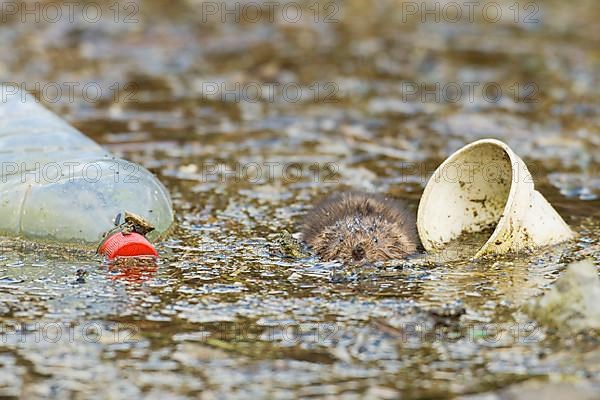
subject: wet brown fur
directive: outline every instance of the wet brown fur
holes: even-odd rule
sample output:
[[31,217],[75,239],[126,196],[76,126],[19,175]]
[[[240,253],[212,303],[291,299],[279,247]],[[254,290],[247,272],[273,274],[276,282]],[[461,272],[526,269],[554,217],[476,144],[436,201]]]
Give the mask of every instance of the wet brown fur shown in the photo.
[[345,192],[330,196],[315,205],[306,215],[303,222],[303,238],[318,255],[325,261],[338,260],[349,262],[367,261],[372,262],[393,259],[402,259],[411,254],[416,252],[419,245],[414,216],[410,213],[402,202],[374,194],[359,192]]

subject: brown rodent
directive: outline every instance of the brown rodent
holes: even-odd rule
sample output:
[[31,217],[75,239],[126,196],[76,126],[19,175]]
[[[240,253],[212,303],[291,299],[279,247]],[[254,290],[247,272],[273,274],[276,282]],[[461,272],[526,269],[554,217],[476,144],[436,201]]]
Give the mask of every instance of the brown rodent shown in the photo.
[[325,261],[338,260],[348,262],[368,261],[372,262],[393,259],[401,259],[416,252],[419,245],[419,241],[416,231],[415,219],[402,202],[374,194],[359,192],[344,192],[330,196],[316,204],[306,215],[303,222],[303,238],[315,252]]

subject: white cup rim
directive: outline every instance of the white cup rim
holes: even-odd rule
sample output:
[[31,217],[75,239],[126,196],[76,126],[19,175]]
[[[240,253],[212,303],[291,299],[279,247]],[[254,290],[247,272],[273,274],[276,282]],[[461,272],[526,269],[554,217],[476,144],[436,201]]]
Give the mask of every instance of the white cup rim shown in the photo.
[[[433,243],[423,232],[425,214],[428,200],[435,185],[432,179],[449,165],[454,162],[466,152],[483,145],[492,145],[502,150],[508,156],[511,167],[511,179],[509,193],[500,218],[497,223],[493,232],[488,239],[475,254],[475,258],[484,253],[491,243],[495,243],[502,233],[504,227],[509,221],[516,197],[519,184],[515,179],[515,166],[521,166],[528,172],[524,163],[512,150],[508,145],[499,140],[491,138],[486,138],[471,143],[461,148],[448,157],[435,171],[425,188],[418,207],[417,218],[417,228],[422,243],[426,250],[431,250],[437,247]],[[533,184],[529,184],[531,188],[533,191]]]

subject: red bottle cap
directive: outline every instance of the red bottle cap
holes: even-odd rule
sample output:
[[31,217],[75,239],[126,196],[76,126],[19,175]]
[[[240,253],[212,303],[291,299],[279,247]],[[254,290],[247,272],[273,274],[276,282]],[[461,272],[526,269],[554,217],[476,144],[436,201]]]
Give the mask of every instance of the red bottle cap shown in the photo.
[[137,233],[124,234],[121,232],[117,232],[105,239],[98,251],[101,254],[111,259],[118,257],[154,256],[159,256],[154,246],[143,236]]

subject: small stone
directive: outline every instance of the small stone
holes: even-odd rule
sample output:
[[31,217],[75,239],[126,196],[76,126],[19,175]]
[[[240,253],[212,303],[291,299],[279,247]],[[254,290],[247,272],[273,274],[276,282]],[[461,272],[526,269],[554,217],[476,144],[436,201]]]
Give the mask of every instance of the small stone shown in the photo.
[[290,281],[296,281],[302,279],[302,275],[296,272],[293,272],[287,279]]
[[594,400],[598,398],[597,393],[597,386],[589,381],[571,382],[551,382],[536,380],[531,380],[522,383],[514,384],[497,392],[463,396],[459,397],[458,400],[526,400],[533,399],[556,400],[568,399],[571,400]]
[[86,283],[85,276],[86,278],[87,273],[88,272],[82,269],[78,269],[76,272],[76,278],[74,282],[74,283],[78,284],[82,284]]
[[531,305],[527,306],[527,310],[531,316],[543,323],[563,331],[580,332],[591,329],[600,329],[600,279],[592,261],[586,260],[570,264],[562,275],[545,295],[535,300]]

